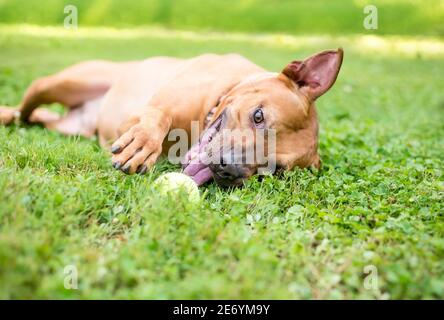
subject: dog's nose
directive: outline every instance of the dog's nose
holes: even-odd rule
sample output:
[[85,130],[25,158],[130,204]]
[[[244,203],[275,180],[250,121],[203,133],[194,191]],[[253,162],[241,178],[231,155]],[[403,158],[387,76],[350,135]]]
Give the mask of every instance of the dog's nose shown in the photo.
[[242,167],[242,166],[235,164],[227,164],[221,157],[221,160],[219,164],[211,164],[210,167],[214,174],[225,180],[235,180],[239,178],[243,178],[244,176],[244,171]]

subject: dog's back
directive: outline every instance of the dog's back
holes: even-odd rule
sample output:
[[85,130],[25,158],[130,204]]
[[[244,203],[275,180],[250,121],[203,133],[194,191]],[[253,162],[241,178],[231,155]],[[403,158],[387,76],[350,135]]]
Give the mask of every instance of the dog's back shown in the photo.
[[235,54],[220,55],[212,54],[206,54],[190,59],[180,59],[165,57],[156,57],[129,64],[121,74],[118,81],[110,89],[102,103],[98,124],[98,130],[101,141],[108,141],[116,139],[117,129],[121,124],[128,120],[129,115],[141,113],[149,106],[159,106],[168,105],[175,121],[172,128],[181,128],[190,129],[190,120],[195,120],[203,123],[203,119],[217,103],[218,99],[232,87],[249,75],[263,71],[264,70],[242,56]]

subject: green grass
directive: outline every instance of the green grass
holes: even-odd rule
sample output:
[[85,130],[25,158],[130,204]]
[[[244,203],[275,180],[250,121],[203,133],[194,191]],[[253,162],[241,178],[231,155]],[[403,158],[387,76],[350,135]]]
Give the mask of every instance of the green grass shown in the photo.
[[[444,5],[442,0],[427,0],[427,4],[422,0],[252,0],[124,0],[5,0],[0,0],[0,23],[21,23],[62,25],[65,17],[64,8],[68,4],[77,6],[79,26],[125,26],[156,25],[165,27],[198,30],[238,31],[249,32],[282,32],[296,34],[313,33],[317,34],[332,33],[336,34],[365,33],[388,34],[413,34],[444,35]],[[378,8],[378,31],[363,29],[364,7],[370,3]]]
[[[287,62],[326,48],[344,46],[346,54],[343,69],[334,88],[317,102],[320,119],[320,151],[324,166],[318,173],[298,169],[278,177],[267,177],[262,180],[252,179],[241,189],[223,190],[212,184],[203,188],[204,200],[195,206],[181,199],[162,199],[150,189],[151,182],[162,173],[179,169],[163,161],[147,176],[126,176],[112,169],[109,158],[96,142],[80,138],[67,138],[40,128],[0,127],[0,298],[329,298],[444,298],[444,146],[443,41],[438,39],[342,37],[310,37],[260,36],[184,33],[155,29],[140,29],[123,31],[90,29],[76,34],[54,28],[0,26],[0,104],[16,104],[31,80],[83,59],[98,58],[125,60],[163,54],[186,57],[205,52],[237,52],[272,70],[280,70]],[[79,290],[64,289],[64,267],[73,264],[78,268]],[[378,290],[366,290],[364,268],[373,264],[378,270]],[[416,51],[405,49],[410,42]]]

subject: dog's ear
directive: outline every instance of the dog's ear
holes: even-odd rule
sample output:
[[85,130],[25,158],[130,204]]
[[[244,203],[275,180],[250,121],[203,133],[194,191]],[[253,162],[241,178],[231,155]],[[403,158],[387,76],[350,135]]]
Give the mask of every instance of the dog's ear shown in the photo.
[[341,47],[337,50],[330,50],[319,53],[308,58],[303,61],[294,61],[285,67],[282,73],[295,82],[303,93],[307,95],[309,99],[314,100],[326,92],[335,82],[341,66],[343,58],[343,51]]

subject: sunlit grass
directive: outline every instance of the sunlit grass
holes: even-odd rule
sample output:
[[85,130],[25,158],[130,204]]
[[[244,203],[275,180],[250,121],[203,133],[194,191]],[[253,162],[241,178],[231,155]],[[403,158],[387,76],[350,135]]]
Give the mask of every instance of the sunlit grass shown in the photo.
[[388,56],[401,55],[407,57],[415,57],[419,55],[426,57],[444,57],[444,40],[437,37],[388,36],[368,35],[337,36],[317,35],[294,36],[285,34],[257,34],[187,31],[173,30],[151,27],[139,27],[128,29],[119,29],[107,27],[82,27],[76,30],[66,29],[62,27],[42,26],[21,24],[17,25],[0,25],[0,34],[8,35],[19,34],[38,38],[77,39],[140,39],[149,38],[186,40],[191,42],[224,41],[231,43],[247,43],[291,49],[309,48],[314,45],[328,47],[342,46],[365,55],[372,55],[376,54]]
[[251,0],[127,0],[73,0],[69,1],[59,0],[2,0],[0,4],[0,20],[4,23],[23,23],[62,26],[64,18],[64,5],[69,4],[77,7],[80,26],[104,26],[125,27],[154,25],[177,29],[237,32],[261,32],[297,34],[333,34],[337,35],[363,33],[367,33],[362,24],[364,16],[363,8],[370,3],[378,8],[379,23],[378,35],[407,35],[443,35],[444,7],[441,0],[366,0],[281,0],[277,1]]

